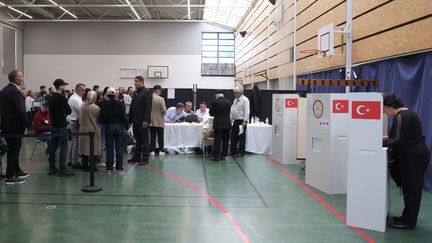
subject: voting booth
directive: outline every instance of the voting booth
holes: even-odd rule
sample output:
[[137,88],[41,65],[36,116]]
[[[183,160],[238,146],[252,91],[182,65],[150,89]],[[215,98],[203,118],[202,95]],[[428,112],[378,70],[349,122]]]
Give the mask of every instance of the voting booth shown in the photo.
[[347,179],[348,183],[347,192],[347,225],[382,232],[386,230],[386,220],[388,212],[388,189],[387,156],[386,150],[382,146],[383,122],[383,114],[382,95],[378,93],[351,93],[349,96],[350,104],[348,141],[348,175]]
[[297,109],[299,96],[296,94],[273,94],[272,130],[272,158],[282,164],[298,164],[297,155]]
[[349,103],[347,94],[308,94],[307,99],[308,103],[307,116],[307,143],[306,160],[305,183],[327,194],[341,194],[347,192],[348,135],[349,107]]

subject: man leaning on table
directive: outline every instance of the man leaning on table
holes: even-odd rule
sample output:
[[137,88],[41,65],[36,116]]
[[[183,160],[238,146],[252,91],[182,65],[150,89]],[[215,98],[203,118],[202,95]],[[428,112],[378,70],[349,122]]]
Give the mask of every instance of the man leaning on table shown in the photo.
[[[249,119],[250,109],[250,104],[249,100],[243,93],[243,89],[240,87],[234,87],[234,93],[235,99],[231,107],[231,111],[230,116],[233,123],[231,134],[231,146],[230,151],[232,156],[243,156],[245,152],[246,133],[247,125]],[[237,144],[239,145],[239,149],[237,151]]]
[[188,114],[184,112],[185,107],[183,103],[179,102],[180,103],[177,103],[175,107],[171,107],[167,109],[166,114],[164,118],[165,122],[170,123],[174,123],[179,122],[182,118],[187,116]]

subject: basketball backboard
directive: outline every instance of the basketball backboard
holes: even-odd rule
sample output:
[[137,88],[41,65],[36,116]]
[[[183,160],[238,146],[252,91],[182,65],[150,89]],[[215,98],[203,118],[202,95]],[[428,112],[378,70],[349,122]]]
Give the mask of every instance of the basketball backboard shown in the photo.
[[148,66],[147,69],[147,77],[150,78],[163,79],[167,79],[169,75],[169,70],[168,66]]
[[327,51],[325,56],[330,56],[334,55],[334,27],[335,27],[334,23],[331,23],[323,27],[318,30],[317,43],[317,50],[323,51]]

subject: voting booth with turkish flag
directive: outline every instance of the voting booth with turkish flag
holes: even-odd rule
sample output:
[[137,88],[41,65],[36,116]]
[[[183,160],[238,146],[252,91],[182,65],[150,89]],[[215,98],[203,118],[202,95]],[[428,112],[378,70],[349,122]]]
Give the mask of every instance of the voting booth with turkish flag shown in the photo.
[[348,150],[348,166],[347,189],[347,225],[382,232],[386,230],[386,222],[388,211],[388,190],[387,153],[386,149],[382,147],[383,121],[383,114],[382,95],[378,93],[350,93],[349,98],[351,106],[349,115]]
[[307,99],[308,103],[307,114],[307,139],[305,183],[327,194],[341,194],[347,192],[347,172],[348,150],[348,132],[349,110],[349,102],[347,94],[308,94]]
[[297,155],[297,112],[299,95],[295,94],[273,94],[272,131],[272,158],[282,164],[298,164]]

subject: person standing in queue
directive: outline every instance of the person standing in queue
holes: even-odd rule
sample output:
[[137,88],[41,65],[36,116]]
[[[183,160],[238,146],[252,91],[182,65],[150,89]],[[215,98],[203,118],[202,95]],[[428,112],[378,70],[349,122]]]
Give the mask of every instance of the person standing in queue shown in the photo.
[[387,138],[384,138],[383,145],[391,150],[391,155],[393,162],[389,172],[399,188],[401,186],[404,199],[404,209],[400,217],[393,217],[388,226],[399,229],[412,229],[416,227],[417,219],[420,208],[424,181],[424,177],[430,158],[430,152],[425,142],[420,121],[418,115],[412,111],[405,108],[402,100],[391,93],[383,94],[384,113],[393,118],[393,122]]
[[[25,99],[20,90],[20,85],[22,85],[24,78],[23,74],[17,70],[13,70],[8,74],[9,84],[5,87],[3,89],[1,93],[1,132],[4,134],[14,134],[23,135],[27,126],[27,119],[26,114]],[[8,146],[7,155],[7,164],[5,185],[9,185],[20,184],[24,183],[29,174],[22,171],[19,164],[19,156],[22,144],[22,137],[6,137],[5,139]]]
[[105,125],[105,130],[106,154],[106,171],[107,175],[112,175],[113,171],[114,159],[114,150],[115,152],[116,162],[116,166],[117,175],[123,175],[123,147],[125,136],[125,129],[128,129],[129,124],[128,123],[126,115],[125,106],[123,102],[116,99],[116,89],[112,87],[107,89],[106,96],[108,99],[107,101],[102,103],[100,107],[100,123]]
[[[215,92],[215,99],[212,103],[209,113],[214,117],[213,123],[214,135],[214,143],[213,156],[212,160],[217,161],[221,160],[225,160],[228,153],[228,147],[230,131],[231,126],[230,113],[231,102],[225,98],[222,91],[219,90]],[[222,144],[222,150],[220,149]]]
[[133,132],[136,143],[135,152],[131,159],[128,160],[128,162],[135,163],[140,163],[141,165],[145,165],[149,163],[149,125],[151,122],[152,96],[152,92],[147,89],[144,85],[144,79],[141,75],[134,78],[135,91],[133,95],[129,113],[129,123],[131,123],[133,127]]
[[[58,177],[70,176],[74,176],[74,173],[68,170],[65,163],[68,150],[68,141],[69,133],[68,133],[66,116],[71,113],[71,109],[66,98],[63,94],[65,88],[68,84],[64,80],[60,79],[56,79],[53,84],[55,86],[55,90],[51,96],[48,101],[49,109],[50,116],[52,120],[51,136],[51,150],[49,153],[49,170],[48,174],[51,175],[57,174],[58,171]],[[60,172],[56,167],[55,162],[56,150],[60,147],[60,156],[59,160]]]

